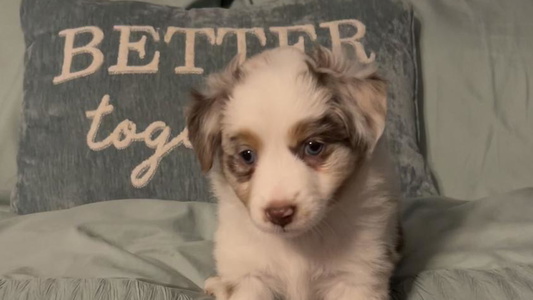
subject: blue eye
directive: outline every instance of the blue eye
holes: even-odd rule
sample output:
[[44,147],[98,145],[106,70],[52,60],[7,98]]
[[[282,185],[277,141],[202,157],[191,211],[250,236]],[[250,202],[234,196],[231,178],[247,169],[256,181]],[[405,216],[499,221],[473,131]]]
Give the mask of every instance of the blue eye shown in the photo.
[[311,156],[316,156],[320,154],[323,150],[324,148],[324,144],[319,142],[314,141],[310,141],[305,144],[305,154]]
[[244,163],[251,165],[251,164],[255,163],[256,158],[255,153],[251,150],[245,150],[239,153],[239,154],[242,159]]

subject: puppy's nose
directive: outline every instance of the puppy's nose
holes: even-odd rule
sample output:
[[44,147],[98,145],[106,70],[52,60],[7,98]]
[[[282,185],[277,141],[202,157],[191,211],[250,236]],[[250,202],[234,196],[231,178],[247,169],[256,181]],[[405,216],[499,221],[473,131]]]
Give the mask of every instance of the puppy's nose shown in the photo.
[[265,213],[268,220],[272,223],[279,226],[284,227],[292,222],[296,209],[295,205],[288,205],[284,204],[282,205],[274,205],[269,207],[265,209]]

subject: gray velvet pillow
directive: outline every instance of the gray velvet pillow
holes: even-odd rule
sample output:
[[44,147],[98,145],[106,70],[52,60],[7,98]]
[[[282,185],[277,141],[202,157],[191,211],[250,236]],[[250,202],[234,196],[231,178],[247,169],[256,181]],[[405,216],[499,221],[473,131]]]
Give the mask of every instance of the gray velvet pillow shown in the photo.
[[330,47],[346,47],[362,59],[378,61],[382,73],[390,84],[389,110],[387,134],[401,178],[404,196],[412,196],[435,193],[434,188],[417,147],[414,102],[415,70],[412,33],[413,17],[411,9],[396,1],[381,0],[285,1],[270,5],[240,10],[210,9],[187,10],[136,2],[107,2],[84,0],[24,0],[21,13],[26,42],[26,69],[24,81],[24,108],[18,162],[18,183],[11,203],[19,214],[65,208],[97,201],[127,198],[153,198],[186,201],[212,201],[210,191],[188,142],[184,116],[190,88],[197,85],[206,74],[221,69],[239,52],[249,55],[283,44],[295,44],[310,50],[314,41]]

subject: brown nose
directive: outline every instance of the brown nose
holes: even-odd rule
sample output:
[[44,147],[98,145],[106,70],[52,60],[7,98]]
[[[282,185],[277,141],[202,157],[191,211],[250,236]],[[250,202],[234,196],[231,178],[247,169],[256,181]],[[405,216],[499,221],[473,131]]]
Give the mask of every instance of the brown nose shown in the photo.
[[292,205],[280,205],[276,206],[271,206],[265,209],[265,213],[268,220],[272,223],[279,226],[284,227],[292,222],[296,209],[296,207]]

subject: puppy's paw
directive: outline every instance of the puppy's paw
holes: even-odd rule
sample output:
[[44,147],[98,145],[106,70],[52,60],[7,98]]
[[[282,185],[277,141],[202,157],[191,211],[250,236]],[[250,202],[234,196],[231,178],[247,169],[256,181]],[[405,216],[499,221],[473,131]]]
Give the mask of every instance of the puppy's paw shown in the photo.
[[214,276],[207,279],[204,284],[204,292],[209,295],[214,296],[216,300],[228,300],[230,296],[231,289],[230,285],[226,283],[218,276]]
[[266,284],[263,279],[253,276],[246,276],[240,280],[238,284],[236,284],[232,291],[230,300],[274,300],[274,294]]

